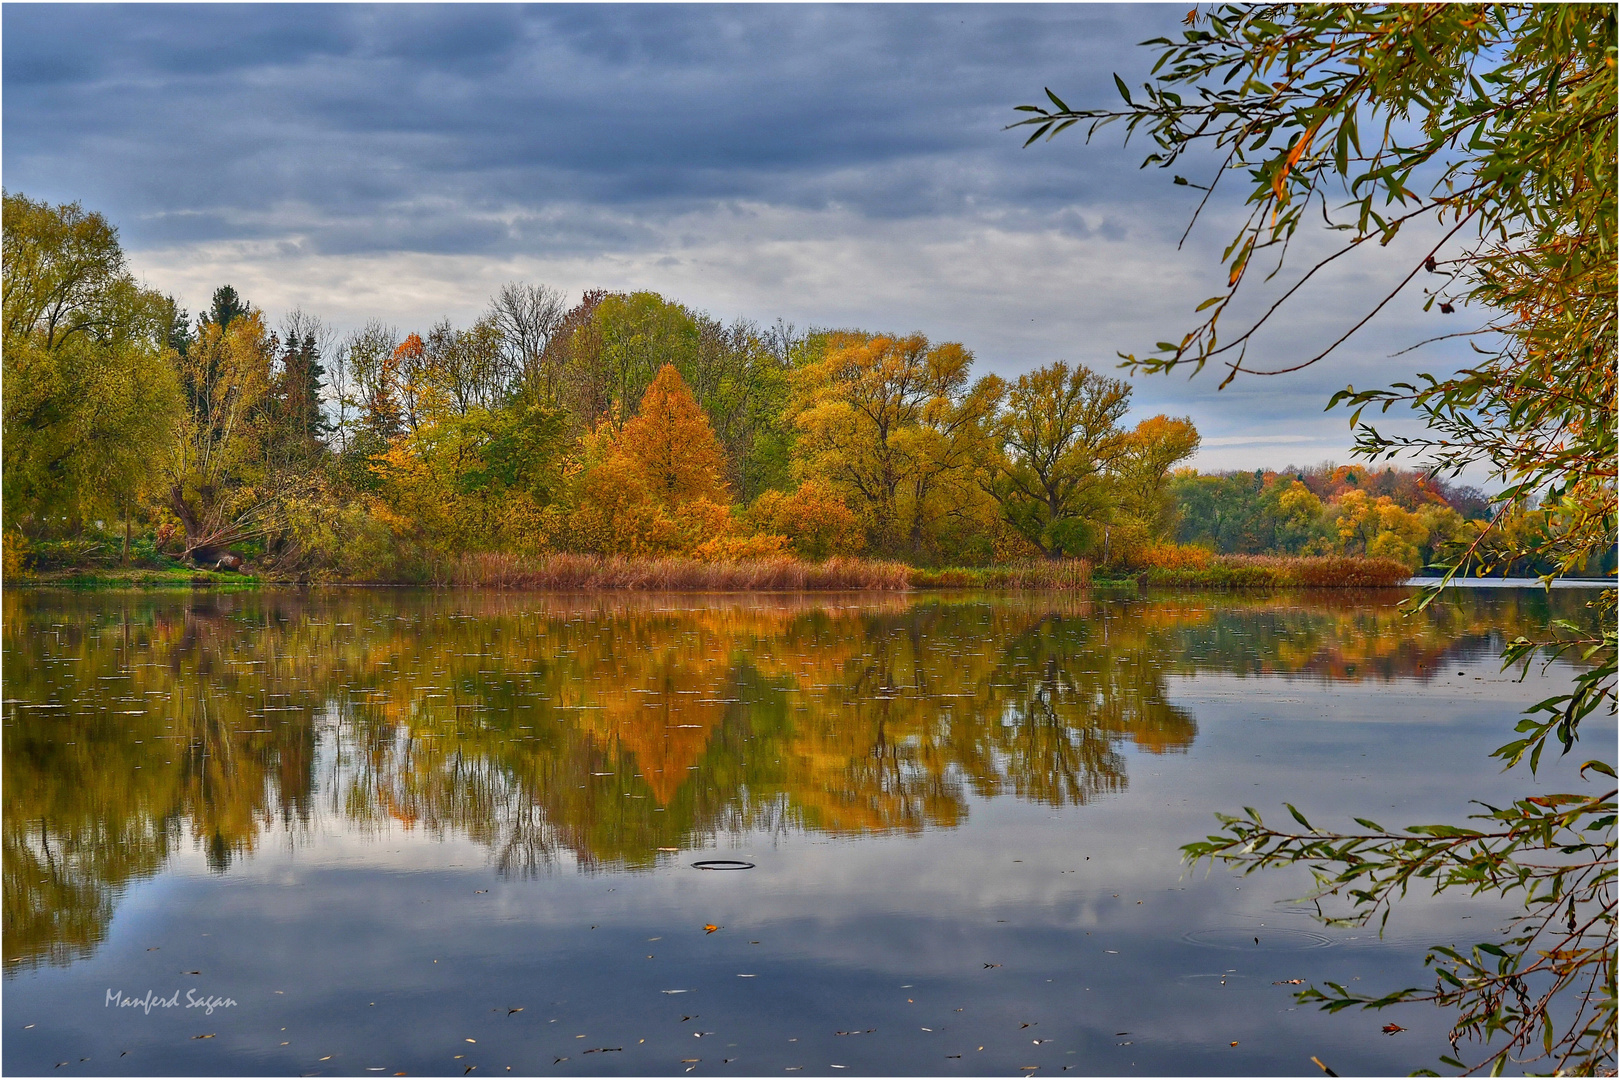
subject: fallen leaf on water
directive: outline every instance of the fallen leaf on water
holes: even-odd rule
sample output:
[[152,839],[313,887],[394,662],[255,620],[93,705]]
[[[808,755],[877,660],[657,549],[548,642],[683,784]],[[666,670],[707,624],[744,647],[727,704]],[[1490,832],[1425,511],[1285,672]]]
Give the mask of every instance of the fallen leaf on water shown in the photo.
[[523,1007],[519,1007],[515,1008],[509,1008],[507,1015],[511,1016],[510,1015],[524,1011]]
[[1390,1023],[1383,1026],[1381,1030],[1385,1033],[1391,1035],[1407,1029],[1394,1023]]
[[688,993],[693,991],[687,989],[670,989],[661,991],[661,993],[669,995]]
[[719,930],[721,927],[714,924],[705,924],[704,929],[706,934],[711,934]]
[[469,1043],[476,1043],[476,1040],[472,1038],[466,1038],[465,1041]]
[[569,1060],[569,1058],[565,1056],[555,1057],[554,1064]]
[[331,1060],[332,1055],[328,1055],[317,1060],[321,1061],[327,1061]]
[[998,968],[1003,965],[998,963],[994,964],[988,963],[984,963],[983,967],[986,969],[993,968]]
[[1231,1047],[1236,1047],[1239,1045],[1238,1041],[1232,1041],[1230,1044]]
[[1299,979],[1290,979],[1288,980],[1277,981],[1272,984],[1275,985],[1298,985],[1303,984],[1303,980]]
[[196,1035],[191,1038],[195,1040],[202,1039],[210,1039],[216,1037],[211,1032],[210,1034]]

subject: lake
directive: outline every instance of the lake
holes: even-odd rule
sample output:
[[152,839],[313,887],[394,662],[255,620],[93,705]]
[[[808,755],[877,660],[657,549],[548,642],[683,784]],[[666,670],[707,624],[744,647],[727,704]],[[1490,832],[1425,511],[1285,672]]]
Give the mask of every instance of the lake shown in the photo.
[[[235,592],[7,590],[4,599],[4,1071],[10,1074],[587,1075],[1241,1075],[1315,1073],[1314,1055],[1343,1075],[1408,1073],[1447,1053],[1447,1015],[1423,1006],[1330,1016],[1294,1002],[1298,979],[1386,989],[1426,983],[1426,945],[1491,940],[1508,909],[1487,899],[1414,897],[1377,931],[1326,928],[1302,905],[1307,873],[1185,869],[1177,847],[1214,830],[1213,812],[1251,805],[1284,821],[1286,800],[1322,824],[1460,822],[1468,805],[1571,784],[1580,755],[1503,775],[1488,758],[1524,708],[1570,684],[1568,665],[1503,674],[1502,642],[1557,615],[1582,619],[1582,592],[1456,591],[1410,617],[1395,606],[1407,591],[1335,594],[655,596],[284,589]],[[1610,717],[1584,733],[1583,748],[1614,745]]]

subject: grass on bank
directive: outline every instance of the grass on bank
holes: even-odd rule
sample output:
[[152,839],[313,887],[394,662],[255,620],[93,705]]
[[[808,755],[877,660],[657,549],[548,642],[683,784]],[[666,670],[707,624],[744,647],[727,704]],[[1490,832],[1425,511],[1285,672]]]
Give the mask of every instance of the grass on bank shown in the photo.
[[1345,556],[1231,556],[1215,556],[1206,567],[1198,568],[1147,568],[1140,573],[1140,583],[1149,586],[1191,587],[1226,589],[1257,588],[1372,588],[1398,586],[1413,576],[1407,565],[1393,560]]

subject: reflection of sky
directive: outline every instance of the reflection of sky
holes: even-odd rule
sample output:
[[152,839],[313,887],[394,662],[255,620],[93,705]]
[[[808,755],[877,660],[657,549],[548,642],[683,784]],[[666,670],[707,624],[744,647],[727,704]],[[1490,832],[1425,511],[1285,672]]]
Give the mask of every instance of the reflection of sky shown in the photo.
[[[1443,1015],[1421,1008],[1331,1017],[1295,1006],[1282,980],[1297,978],[1389,987],[1420,983],[1423,946],[1495,928],[1497,908],[1459,898],[1404,903],[1381,945],[1368,932],[1324,930],[1276,901],[1304,890],[1303,874],[1184,873],[1174,849],[1212,826],[1211,810],[1249,804],[1280,815],[1283,800],[1326,822],[1354,812],[1393,824],[1456,818],[1468,797],[1500,802],[1527,784],[1485,761],[1521,708],[1569,681],[1563,668],[1523,684],[1502,679],[1491,657],[1476,658],[1431,682],[1329,687],[1295,679],[1171,678],[1172,701],[1194,713],[1200,734],[1188,752],[1156,755],[1125,748],[1128,789],[1085,806],[1056,809],[1005,798],[972,801],[962,827],[856,840],[801,833],[721,835],[713,854],[755,861],[751,872],[693,871],[688,851],[645,873],[579,873],[565,864],[530,880],[493,874],[482,846],[395,828],[362,837],[322,812],[305,843],[266,843],[223,875],[212,875],[192,851],[123,897],[107,942],[87,961],[7,979],[6,1071],[79,1073],[320,1072],[502,1073],[683,1074],[691,1057],[699,1075],[834,1071],[944,1075],[1018,1072],[1026,1064],[1090,1074],[1299,1074],[1315,1054],[1343,1075],[1400,1073],[1430,1063],[1445,1049]],[[208,1018],[106,1010],[106,988],[229,994],[242,1004]],[[1545,785],[1569,781],[1569,758],[1543,767]],[[1594,746],[1613,743],[1613,721],[1586,732]],[[1376,1028],[1392,1019],[1411,1030],[1387,1039]]]

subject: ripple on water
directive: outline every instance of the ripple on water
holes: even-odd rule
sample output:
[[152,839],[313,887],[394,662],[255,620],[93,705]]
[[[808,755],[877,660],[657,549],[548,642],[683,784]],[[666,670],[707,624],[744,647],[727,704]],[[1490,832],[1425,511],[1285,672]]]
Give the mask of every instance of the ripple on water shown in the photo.
[[1322,934],[1311,931],[1285,928],[1255,927],[1233,927],[1196,930],[1183,935],[1182,940],[1192,944],[1231,950],[1293,951],[1331,947],[1335,944],[1334,940]]

